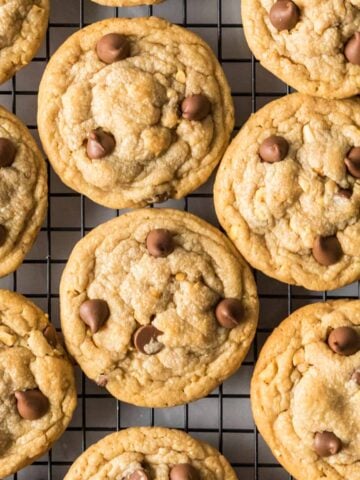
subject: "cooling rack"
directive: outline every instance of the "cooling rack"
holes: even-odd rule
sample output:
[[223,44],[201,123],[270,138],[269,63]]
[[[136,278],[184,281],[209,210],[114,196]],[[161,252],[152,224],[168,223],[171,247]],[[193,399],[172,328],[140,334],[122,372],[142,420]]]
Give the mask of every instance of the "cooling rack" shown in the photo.
[[[110,432],[133,425],[160,425],[183,429],[195,437],[207,441],[222,451],[234,466],[240,480],[283,480],[291,478],[277,463],[255,428],[251,414],[249,394],[249,384],[258,352],[272,329],[293,310],[305,304],[330,298],[359,297],[359,283],[333,292],[312,292],[280,283],[255,272],[261,304],[260,323],[253,346],[241,368],[234,376],[206,398],[186,406],[158,410],[134,407],[117,401],[88,379],[76,368],[78,384],[78,407],[70,426],[51,451],[32,465],[9,478],[16,480],[62,480],[71,464],[84,449]],[[288,87],[263,69],[251,54],[245,42],[240,15],[240,0],[168,0],[159,6],[131,8],[111,8],[98,5],[88,0],[52,0],[52,11],[48,30],[43,47],[31,64],[0,88],[0,103],[18,115],[27,125],[37,139],[36,115],[38,86],[43,71],[51,55],[68,36],[85,25],[107,17],[158,15],[188,28],[202,36],[213,48],[222,64],[231,86],[236,110],[236,132],[251,114],[266,103],[289,92]],[[20,291],[47,312],[56,327],[60,328],[58,290],[60,276],[72,247],[87,232],[100,223],[122,213],[101,207],[65,187],[49,168],[49,208],[46,221],[32,250],[17,272],[1,280],[0,287]],[[213,177],[208,183],[181,201],[170,201],[154,207],[166,206],[190,211],[218,226],[213,207],[212,191]]]

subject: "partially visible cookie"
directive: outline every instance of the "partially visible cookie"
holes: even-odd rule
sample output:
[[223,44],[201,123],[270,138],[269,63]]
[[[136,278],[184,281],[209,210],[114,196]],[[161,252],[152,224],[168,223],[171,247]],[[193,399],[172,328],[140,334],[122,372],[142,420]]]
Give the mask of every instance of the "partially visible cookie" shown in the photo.
[[93,379],[118,399],[137,405],[159,407],[178,405],[206,396],[224,380],[238,369],[249,348],[256,330],[258,311],[256,287],[250,270],[229,240],[215,228],[191,214],[176,210],[156,209],[142,209],[116,218],[96,228],[75,246],[62,276],[60,294],[62,328],[68,350],[89,378]]
[[215,206],[220,222],[242,254],[252,266],[281,281],[302,286],[311,290],[335,289],[360,279],[360,103],[358,99],[340,100],[328,100],[297,94],[292,94],[268,104],[249,119],[227,150],[218,172],[215,185]]
[[120,18],[108,19],[89,26],[71,36],[52,57],[47,67],[40,85],[38,121],[41,139],[50,161],[61,179],[70,187],[86,195],[94,201],[111,208],[136,207],[173,198],[181,198],[205,182],[219,161],[228,143],[234,122],[233,104],[226,78],[212,50],[202,39],[190,31],[153,17],[132,19]]
[[360,300],[343,300],[309,305],[298,310],[280,324],[265,343],[256,366],[251,387],[251,399],[253,412],[257,427],[279,462],[298,480],[320,479],[337,480],[358,480],[360,472],[360,414],[359,410],[360,392]]
[[47,316],[39,308],[19,294],[0,289],[0,393],[1,397],[0,414],[0,477],[4,478],[14,473],[43,455],[60,436],[64,431],[69,423],[76,405],[76,392],[73,368],[58,339],[54,328],[49,322]]
[[4,276],[15,270],[21,263],[36,238],[44,219],[47,206],[47,174],[45,161],[27,127],[16,117],[0,106],[0,240],[0,276]]
[[181,431],[159,427],[133,427],[107,436],[86,450],[72,465],[64,480],[89,480],[95,477],[100,480],[113,480],[117,479],[130,480],[153,480],[157,479],[186,480],[236,480],[237,476],[227,460],[213,447]]
[[3,83],[10,78],[19,70],[30,62],[39,48],[46,32],[49,13],[49,0],[5,0],[0,3],[0,83]]
[[329,98],[345,98],[360,94],[360,12],[358,0],[329,0],[325,1],[317,0],[242,0],[242,18],[247,41],[251,49],[263,66],[300,92],[312,95]]
[[127,7],[143,5],[152,5],[161,3],[165,0],[92,0],[93,2],[107,6],[116,6],[123,7],[127,6]]

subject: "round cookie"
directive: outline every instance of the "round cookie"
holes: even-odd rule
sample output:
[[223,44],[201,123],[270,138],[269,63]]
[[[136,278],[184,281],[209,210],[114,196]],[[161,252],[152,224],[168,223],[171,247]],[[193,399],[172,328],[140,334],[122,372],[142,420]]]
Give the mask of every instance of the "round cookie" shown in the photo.
[[341,300],[331,302],[311,304],[298,310],[280,324],[265,343],[256,366],[251,387],[251,397],[253,413],[257,427],[279,462],[298,480],[320,479],[337,480],[358,480],[360,469],[360,416],[358,407],[360,398],[360,301]]
[[94,2],[102,5],[109,6],[129,7],[143,5],[152,5],[161,3],[165,0],[91,0]]
[[360,148],[360,104],[358,100],[328,100],[310,97],[300,94],[292,94],[267,105],[250,118],[227,150],[218,172],[215,184],[215,205],[219,220],[240,251],[252,266],[281,281],[302,286],[312,290],[335,289],[360,279]]
[[249,348],[255,332],[258,314],[258,303],[255,284],[250,270],[228,239],[216,229],[202,220],[186,212],[163,209],[142,209],[123,215],[96,228],[75,246],[63,274],[60,288],[61,320],[67,348],[89,378],[93,379],[120,400],[142,406],[162,407],[182,404],[205,396],[238,369]]
[[358,0],[347,0],[340,2],[336,0],[323,1],[319,0],[242,0],[242,18],[247,41],[251,49],[262,65],[284,81],[302,93],[329,98],[344,98],[356,95],[360,92],[360,13]]
[[28,129],[17,117],[0,106],[0,181],[1,185],[0,198],[0,276],[4,276],[17,269],[34,242],[43,222],[47,207],[47,176],[46,165],[42,155]]
[[39,48],[46,32],[49,14],[49,0],[9,0],[1,2],[0,9],[0,84],[3,83],[13,76],[16,72],[29,63],[35,55]]
[[69,423],[76,405],[76,389],[73,369],[69,360],[57,338],[56,331],[49,322],[47,316],[31,302],[19,294],[0,289],[0,392],[1,396],[0,417],[0,477],[4,478],[14,473],[43,455],[60,436],[64,431]]
[[181,431],[159,427],[133,427],[107,436],[86,450],[72,465],[64,480],[85,480],[93,478],[112,480],[118,479],[129,480],[153,480],[158,479],[185,480],[236,480],[237,476],[227,460],[213,447]]
[[47,67],[40,86],[38,119],[40,136],[51,163],[64,183],[95,201],[110,208],[136,207],[173,198],[181,198],[205,182],[219,161],[228,143],[234,122],[233,103],[225,76],[215,56],[206,43],[190,31],[153,17],[153,18],[109,19],[93,24],[70,37],[53,56]]

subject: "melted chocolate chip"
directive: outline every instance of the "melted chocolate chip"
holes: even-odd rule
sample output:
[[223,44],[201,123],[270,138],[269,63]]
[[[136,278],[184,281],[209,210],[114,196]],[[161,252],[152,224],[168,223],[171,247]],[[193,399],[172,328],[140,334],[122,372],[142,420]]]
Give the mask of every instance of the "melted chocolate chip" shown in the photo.
[[347,60],[352,64],[356,65],[360,65],[360,32],[355,32],[353,36],[349,39],[345,46],[344,51],[344,55]]
[[235,298],[227,298],[219,302],[216,308],[215,313],[217,320],[221,326],[225,328],[230,329],[237,327],[243,318],[244,314],[244,310],[241,301]]
[[86,146],[87,154],[90,159],[101,159],[109,155],[114,151],[115,147],[115,140],[112,134],[105,132],[101,129],[97,129],[92,131],[89,135]]
[[96,49],[97,54],[99,59],[105,63],[108,64],[125,59],[130,55],[130,44],[126,36],[119,34],[115,33],[111,33],[104,36],[97,42]]
[[344,198],[349,199],[352,197],[352,190],[350,189],[345,189],[339,188],[337,195]]
[[360,336],[354,328],[348,327],[340,327],[333,330],[330,334],[328,338],[328,344],[331,349],[336,353],[341,355],[348,356],[352,355],[356,353],[360,350]]
[[149,477],[145,471],[139,469],[130,474],[129,479],[130,480],[150,480]]
[[27,420],[35,420],[40,418],[45,415],[48,411],[50,406],[48,398],[38,389],[22,391],[16,391],[15,395],[17,402],[17,408],[19,415],[23,418]]
[[4,137],[0,138],[0,167],[9,167],[14,162],[17,150],[15,144],[10,140]]
[[324,266],[329,266],[334,264],[338,262],[342,258],[343,254],[342,248],[340,243],[336,236],[332,236],[326,237],[318,236],[315,240],[312,251],[313,256],[318,263]]
[[287,156],[289,148],[289,144],[284,137],[273,135],[263,141],[261,145],[259,150],[259,154],[262,160],[263,161],[269,163],[274,163],[283,160]]
[[6,241],[8,235],[7,234],[7,229],[2,225],[0,225],[0,247],[4,245]]
[[184,464],[178,464],[173,467],[170,472],[170,480],[200,480],[200,476],[198,472],[192,465],[187,463],[182,463]]
[[146,239],[146,244],[148,252],[153,256],[157,258],[160,257],[166,257],[173,252],[175,246],[174,245],[173,236],[171,232],[165,229],[155,229],[150,231]]
[[340,452],[342,448],[342,442],[333,432],[319,432],[315,434],[314,443],[314,448],[317,454],[321,457],[326,457],[334,455]]
[[107,320],[110,314],[109,308],[107,302],[103,300],[99,299],[92,299],[84,302],[80,307],[79,314],[81,319],[85,324],[89,326],[92,333],[96,333],[104,324]]
[[300,14],[299,9],[293,1],[289,0],[278,0],[272,7],[269,14],[270,20],[273,26],[279,31],[286,30],[290,30],[295,27],[299,20]]
[[198,94],[200,95],[193,95],[188,97],[184,99],[181,105],[182,117],[188,120],[200,121],[206,118],[209,114],[211,110],[211,103],[205,95]]
[[356,178],[360,178],[360,147],[353,147],[348,153],[346,158],[345,158],[344,162],[350,175],[351,175]]
[[56,347],[57,343],[58,343],[58,339],[56,330],[53,325],[49,324],[45,329],[43,333],[48,342],[51,346]]
[[155,326],[151,325],[141,326],[135,333],[134,336],[134,344],[137,350],[142,353],[149,355],[152,355],[157,353],[163,348],[163,344],[157,341],[157,337],[163,334],[163,332],[159,331]]

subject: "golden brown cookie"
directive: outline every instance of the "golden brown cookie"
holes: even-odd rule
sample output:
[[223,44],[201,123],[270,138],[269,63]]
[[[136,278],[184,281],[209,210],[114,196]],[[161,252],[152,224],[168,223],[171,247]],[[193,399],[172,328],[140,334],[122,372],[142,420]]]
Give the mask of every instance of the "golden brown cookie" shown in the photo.
[[0,2],[0,84],[3,83],[13,76],[16,72],[29,63],[35,55],[41,44],[47,28],[49,13],[49,0],[4,0]]
[[218,172],[215,185],[215,205],[219,220],[242,254],[252,266],[281,281],[302,286],[312,290],[335,289],[360,279],[360,147],[360,103],[358,99],[340,100],[326,100],[298,94],[292,94],[267,105],[251,117],[228,148]]
[[242,18],[247,41],[251,49],[263,66],[300,92],[312,95],[329,98],[344,98],[356,95],[360,92],[360,12],[358,0],[329,0],[325,1],[319,0],[242,0]]
[[34,242],[43,222],[47,206],[47,178],[46,165],[42,155],[27,127],[16,117],[0,106],[0,182],[1,186],[0,193],[0,276],[4,276],[17,269]]
[[360,389],[360,301],[341,300],[323,303],[318,303],[301,308],[280,324],[265,343],[256,366],[252,381],[251,392],[252,407],[256,423],[262,435],[277,459],[297,480],[323,479],[330,480],[358,480],[360,472],[360,415],[359,411]]
[[46,452],[65,430],[70,421],[76,405],[76,391],[73,369],[69,360],[58,340],[55,329],[49,324],[48,317],[35,305],[19,294],[0,289],[0,391],[1,395],[0,418],[0,477],[5,478],[31,463]]
[[255,332],[258,314],[258,303],[255,284],[250,270],[229,240],[215,228],[191,214],[176,210],[158,209],[142,209],[116,218],[96,228],[75,246],[63,274],[60,288],[61,316],[62,328],[68,350],[89,378],[93,379],[118,399],[138,405],[160,407],[182,404],[205,396],[238,369],[249,348]]
[[206,43],[190,31],[154,17],[153,18],[109,19],[93,24],[70,37],[53,56],[47,67],[40,86],[38,119],[40,136],[51,163],[61,178],[67,185],[103,205],[113,208],[141,206],[170,198],[181,198],[205,182],[219,161],[228,143],[234,121],[233,106],[229,88],[223,72],[215,56]]
[[182,431],[158,427],[133,427],[107,436],[86,450],[74,463],[63,480],[87,480],[95,477],[101,480],[113,480],[117,479],[132,480],[151,480],[160,479],[183,480],[236,480],[237,476],[227,460],[214,447],[194,438]]

